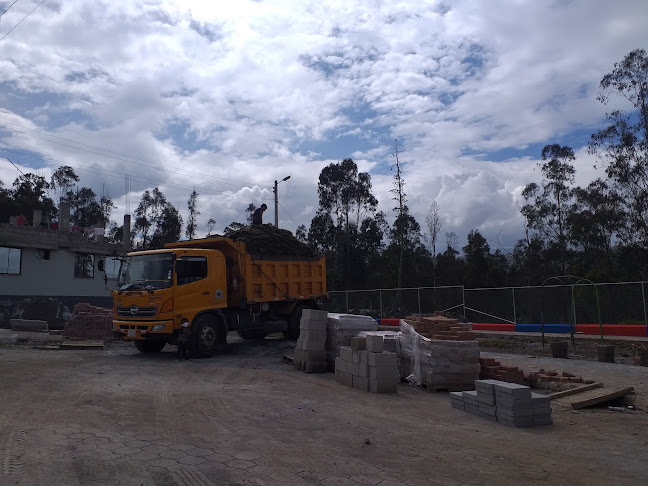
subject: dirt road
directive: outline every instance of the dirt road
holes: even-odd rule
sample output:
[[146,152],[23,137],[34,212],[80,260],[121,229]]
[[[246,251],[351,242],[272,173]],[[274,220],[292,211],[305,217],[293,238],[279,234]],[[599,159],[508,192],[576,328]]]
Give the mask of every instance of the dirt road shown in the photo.
[[554,426],[516,430],[451,408],[447,394],[431,394],[401,384],[397,395],[372,395],[338,385],[331,374],[311,375],[296,372],[280,358],[291,343],[284,341],[243,342],[234,338],[230,353],[205,360],[177,363],[173,346],[158,355],[141,355],[130,347],[116,345],[106,351],[50,351],[0,347],[0,485],[107,485],[204,486],[232,484],[280,485],[347,484],[413,485],[640,484],[648,477],[648,413],[614,413],[605,408],[578,412],[554,409]]

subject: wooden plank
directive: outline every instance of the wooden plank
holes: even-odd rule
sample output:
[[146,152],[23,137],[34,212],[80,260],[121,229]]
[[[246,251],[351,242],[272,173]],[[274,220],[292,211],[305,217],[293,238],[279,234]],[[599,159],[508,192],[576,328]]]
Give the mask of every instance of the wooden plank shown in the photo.
[[104,342],[95,340],[96,341],[72,341],[62,342],[60,345],[60,349],[72,349],[76,350],[91,349],[104,349]]
[[552,400],[566,396],[577,394],[589,390],[603,387],[603,384],[599,382],[590,384],[570,389],[554,393],[548,395]]
[[599,388],[586,391],[574,396],[569,397],[565,397],[552,401],[552,405],[555,404],[573,408],[574,409],[579,409],[607,402],[626,395],[633,391],[633,386],[621,389],[615,389]]

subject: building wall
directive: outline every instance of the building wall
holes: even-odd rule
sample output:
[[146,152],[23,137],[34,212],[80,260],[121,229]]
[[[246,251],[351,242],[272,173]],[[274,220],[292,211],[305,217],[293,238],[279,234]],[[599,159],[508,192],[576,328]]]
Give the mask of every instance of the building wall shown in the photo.
[[110,297],[110,291],[115,289],[115,279],[108,279],[107,288],[104,279],[104,273],[97,269],[97,261],[105,256],[95,255],[94,262],[94,278],[86,278],[74,277],[75,261],[75,252],[64,250],[50,250],[50,260],[37,259],[38,250],[29,248],[22,248],[21,275],[10,275],[0,274],[0,296],[75,296]]

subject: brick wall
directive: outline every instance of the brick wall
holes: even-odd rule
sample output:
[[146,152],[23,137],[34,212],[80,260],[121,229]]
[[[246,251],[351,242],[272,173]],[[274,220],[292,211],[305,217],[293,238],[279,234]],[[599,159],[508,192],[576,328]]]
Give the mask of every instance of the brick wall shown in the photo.
[[73,315],[65,324],[63,333],[65,337],[86,339],[91,340],[102,340],[105,342],[112,342],[113,338],[112,330],[113,326],[112,321],[113,320],[112,309],[93,306],[87,303],[79,303],[74,306],[74,311]]

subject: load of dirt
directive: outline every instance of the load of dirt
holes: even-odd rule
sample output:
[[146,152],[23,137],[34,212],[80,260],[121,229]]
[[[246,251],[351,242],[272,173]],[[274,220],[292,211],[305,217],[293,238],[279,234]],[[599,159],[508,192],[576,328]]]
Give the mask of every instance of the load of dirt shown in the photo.
[[234,228],[227,228],[224,233],[224,236],[235,241],[240,241],[245,243],[248,252],[256,258],[260,259],[274,257],[297,257],[307,259],[315,259],[319,256],[307,245],[298,240],[290,231],[278,228],[270,224],[263,225],[241,226]]

